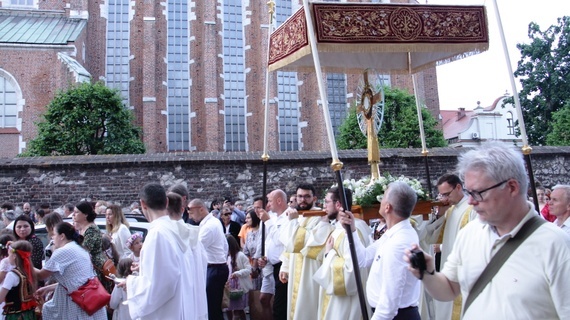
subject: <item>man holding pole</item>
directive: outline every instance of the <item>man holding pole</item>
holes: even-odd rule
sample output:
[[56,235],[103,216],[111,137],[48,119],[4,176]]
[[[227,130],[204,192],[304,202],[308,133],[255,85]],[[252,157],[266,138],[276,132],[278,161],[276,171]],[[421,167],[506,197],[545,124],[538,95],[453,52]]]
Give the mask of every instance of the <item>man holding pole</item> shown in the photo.
[[[342,208],[339,188],[333,187],[327,192],[324,204],[326,215],[322,217],[314,231],[319,232],[330,230],[330,235],[326,243],[322,264],[312,278],[320,285],[318,315],[318,320],[347,319],[363,319],[359,305],[356,283],[356,279],[353,272],[351,255],[345,229],[342,224],[338,222],[338,213]],[[366,247],[370,244],[370,228],[362,219],[355,219],[357,234]],[[345,189],[346,200],[350,208],[352,205],[352,193],[350,189]],[[365,283],[368,276],[368,268],[361,268],[361,282]]]
[[[287,195],[283,190],[277,189],[267,194],[267,211],[256,207],[255,209],[260,219],[265,225],[265,252],[262,251],[260,240],[254,258],[258,260],[258,265],[262,270],[262,277],[263,275],[260,297],[263,313],[263,319],[285,320],[287,317],[287,285],[279,280],[279,274],[281,270],[282,263],[279,258],[283,250],[283,245],[280,240],[281,227],[287,222],[287,217],[284,213],[287,208]],[[271,307],[271,299],[274,295],[273,307]],[[268,211],[272,211],[276,215],[270,215]]]
[[420,320],[418,305],[420,294],[420,282],[408,272],[407,264],[403,260],[403,256],[410,243],[417,243],[418,236],[409,219],[417,200],[417,196],[413,189],[404,182],[397,181],[390,184],[381,202],[379,213],[386,219],[387,231],[380,239],[365,249],[356,231],[355,220],[351,212],[345,211],[339,212],[340,221],[344,224],[350,224],[353,235],[358,261],[360,267],[370,267],[370,271],[366,285],[367,299],[373,310],[372,320]]

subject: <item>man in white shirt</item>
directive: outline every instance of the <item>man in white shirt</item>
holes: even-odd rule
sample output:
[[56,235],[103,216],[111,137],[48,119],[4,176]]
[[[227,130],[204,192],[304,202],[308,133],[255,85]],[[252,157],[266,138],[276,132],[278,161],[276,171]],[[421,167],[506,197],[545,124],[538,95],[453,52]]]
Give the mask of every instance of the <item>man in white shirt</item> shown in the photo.
[[570,217],[570,185],[556,185],[551,193],[549,205],[550,214],[556,216],[555,224],[560,227],[564,231],[570,235],[570,219],[567,218]]
[[221,306],[223,295],[224,287],[228,279],[229,273],[227,262],[228,248],[228,244],[224,234],[222,225],[219,219],[217,219],[211,214],[203,201],[199,199],[193,199],[188,205],[188,210],[190,218],[199,223],[199,239],[206,251],[207,257],[207,268],[206,289],[209,320],[224,320]]
[[386,220],[387,230],[382,237],[367,248],[364,247],[355,227],[355,220],[350,212],[346,211],[339,212],[340,221],[345,224],[350,224],[353,232],[356,252],[360,267],[371,267],[366,285],[367,301],[374,310],[372,320],[390,320],[394,319],[403,320],[420,320],[418,305],[420,294],[420,282],[408,272],[407,264],[402,258],[410,243],[418,242],[418,236],[409,219],[417,201],[417,196],[413,189],[404,182],[397,181],[390,184],[381,202],[379,212]]
[[[198,275],[186,272],[187,263],[185,253],[188,248],[188,244],[177,232],[176,223],[169,218],[166,212],[167,200],[165,190],[160,184],[151,183],[144,186],[140,194],[142,212],[151,224],[142,249],[138,276],[128,276],[126,281],[117,286],[126,288],[130,315],[134,319],[206,319],[205,313],[199,314],[200,306],[195,304],[196,296],[192,288]],[[193,305],[185,305],[189,303]]]
[[[477,149],[469,151],[460,156],[457,170],[464,181],[465,191],[469,196],[469,202],[477,213],[479,219],[470,223],[459,232],[451,253],[442,271],[435,273],[433,257],[424,253],[427,268],[423,278],[424,286],[435,300],[451,301],[461,293],[463,300],[463,319],[570,319],[570,305],[566,300],[570,293],[566,278],[570,271],[570,237],[553,224],[545,223],[541,225],[513,252],[467,309],[465,303],[469,298],[470,291],[493,257],[504,245],[508,240],[516,236],[526,222],[538,216],[531,203],[527,201],[528,180],[522,154],[511,145],[499,142],[487,142]],[[420,277],[418,270],[410,266],[410,270],[415,276]],[[409,261],[409,251],[405,259]]]
[[[261,241],[259,242],[258,247],[254,256],[262,270],[263,277],[260,300],[264,314],[263,319],[286,319],[287,315],[286,311],[287,305],[287,284],[279,281],[279,275],[282,264],[280,260],[280,256],[283,251],[284,247],[280,240],[281,228],[287,221],[287,217],[284,213],[287,208],[287,195],[283,190],[277,189],[270,192],[267,196],[267,211],[260,208],[256,208],[256,212],[261,220],[265,225],[265,253],[261,249]],[[273,306],[269,303],[274,295]],[[272,212],[276,215],[270,215],[268,211]]]

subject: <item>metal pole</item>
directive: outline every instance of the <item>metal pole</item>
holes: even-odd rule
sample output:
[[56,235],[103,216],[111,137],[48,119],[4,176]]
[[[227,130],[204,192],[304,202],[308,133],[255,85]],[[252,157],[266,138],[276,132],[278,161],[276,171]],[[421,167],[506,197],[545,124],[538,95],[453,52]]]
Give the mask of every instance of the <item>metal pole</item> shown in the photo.
[[[422,146],[422,155],[424,156],[424,160],[426,171],[428,191],[428,196],[432,198],[432,186],[431,179],[429,171],[428,156],[429,151],[427,149],[424,129],[423,122],[423,118],[421,110],[421,106],[418,97],[418,91],[417,87],[416,74],[412,74],[412,79],[417,110],[419,127],[420,131],[420,135]],[[408,51],[408,57],[411,66],[411,56]]]
[[[322,73],[312,19],[308,0],[303,0],[304,11],[307,24],[307,31],[310,43],[317,81],[322,105],[323,117],[325,121],[332,159],[331,166],[336,175],[341,201],[343,208],[348,209],[348,204],[346,200],[345,191],[342,178],[341,171],[343,164],[339,161],[328,107],[327,94],[322,79]],[[361,280],[360,270],[354,244],[354,238],[350,226],[345,225],[345,230],[350,250],[361,310],[363,319],[369,319],[367,311],[367,304]]]
[[538,203],[535,184],[530,155],[532,148],[528,145],[528,141],[520,100],[516,86],[513,72],[507,46],[499,10],[496,0],[493,0],[494,7],[502,45],[510,80],[516,110],[519,123],[519,127],[523,143],[522,151],[527,167],[531,188],[532,196],[534,200],[535,210],[540,213],[539,205]]
[[[263,163],[263,185],[262,189],[263,209],[267,208],[266,207],[267,201],[266,197],[267,193],[267,163],[269,159],[269,156],[267,152],[268,146],[268,137],[267,137],[269,114],[268,116],[269,100],[269,67],[266,69],[265,98],[264,132],[263,153],[262,157]],[[267,4],[269,8],[268,12],[269,14],[268,36],[267,47],[267,57],[269,57],[270,49],[270,40],[272,31],[273,21],[273,15],[275,11],[275,2],[272,0],[270,0]],[[265,257],[265,225],[263,222],[261,225],[261,255]]]

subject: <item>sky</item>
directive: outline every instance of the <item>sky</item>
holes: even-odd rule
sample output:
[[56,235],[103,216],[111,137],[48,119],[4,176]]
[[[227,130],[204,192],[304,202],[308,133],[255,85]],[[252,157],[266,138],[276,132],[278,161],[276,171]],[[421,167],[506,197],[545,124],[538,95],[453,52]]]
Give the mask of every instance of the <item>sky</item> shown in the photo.
[[[478,106],[476,101],[480,101],[482,107],[490,106],[494,100],[507,92],[512,95],[511,84],[494,8],[493,0],[428,0],[427,4],[480,5],[486,6],[490,38],[489,50],[483,53],[437,67],[438,84],[440,104],[440,109],[447,110],[453,110],[461,107],[471,110]],[[531,43],[528,34],[528,26],[530,22],[536,22],[542,31],[557,23],[557,18],[566,15],[570,15],[570,0],[496,0],[499,10],[504,31],[513,72],[517,69],[517,64],[520,59],[520,52],[516,47],[516,43]],[[424,4],[427,0],[419,0],[419,3]],[[515,78],[515,82],[520,90],[520,85]]]

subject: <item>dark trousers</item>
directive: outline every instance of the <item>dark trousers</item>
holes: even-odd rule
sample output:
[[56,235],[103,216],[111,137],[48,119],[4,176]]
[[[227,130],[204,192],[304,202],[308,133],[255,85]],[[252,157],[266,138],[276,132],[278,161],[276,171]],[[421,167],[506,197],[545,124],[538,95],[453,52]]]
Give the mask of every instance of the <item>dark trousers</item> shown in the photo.
[[274,265],[273,275],[275,280],[275,291],[273,307],[273,320],[287,320],[287,283],[282,283],[279,279],[279,274],[282,262]]
[[229,276],[229,270],[227,264],[223,263],[223,264],[208,265],[207,270],[206,289],[208,308],[208,316],[209,320],[224,320],[223,314],[221,306],[225,284]]
[[[393,319],[394,320],[421,320],[419,313],[417,305],[416,307],[410,307],[398,309],[398,313],[397,314]],[[372,308],[372,314],[374,314],[375,308]]]

